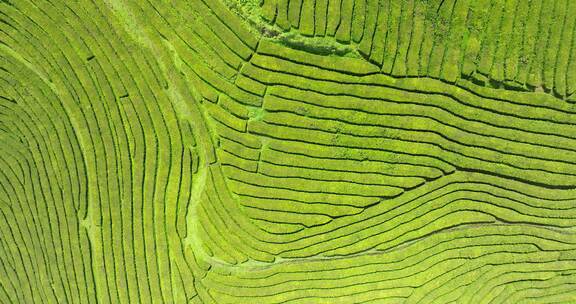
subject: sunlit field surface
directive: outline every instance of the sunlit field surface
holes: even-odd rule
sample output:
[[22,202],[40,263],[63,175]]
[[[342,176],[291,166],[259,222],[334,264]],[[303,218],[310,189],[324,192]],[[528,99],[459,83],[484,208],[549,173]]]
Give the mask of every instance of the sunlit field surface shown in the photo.
[[429,304],[576,303],[576,0],[0,0],[0,304],[31,303],[130,303],[241,304],[298,303],[320,304],[409,303]]

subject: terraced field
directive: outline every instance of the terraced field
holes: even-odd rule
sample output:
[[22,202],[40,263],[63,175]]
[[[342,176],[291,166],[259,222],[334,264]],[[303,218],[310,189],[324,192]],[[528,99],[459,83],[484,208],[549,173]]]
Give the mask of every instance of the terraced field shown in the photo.
[[0,15],[0,304],[26,303],[576,303],[576,1],[563,0],[197,0],[174,1],[104,0],[1,0]]

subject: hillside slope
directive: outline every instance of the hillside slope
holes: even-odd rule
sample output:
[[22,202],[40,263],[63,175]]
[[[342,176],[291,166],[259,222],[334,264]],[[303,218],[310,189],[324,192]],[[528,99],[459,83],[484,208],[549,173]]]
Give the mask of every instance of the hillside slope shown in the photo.
[[[576,114],[572,96],[574,88],[573,4],[566,0],[459,1],[285,0],[245,1],[237,0],[141,1],[132,0],[68,1],[1,0],[0,6],[0,303],[572,303],[576,301]],[[533,9],[541,16],[537,24],[530,16]]]

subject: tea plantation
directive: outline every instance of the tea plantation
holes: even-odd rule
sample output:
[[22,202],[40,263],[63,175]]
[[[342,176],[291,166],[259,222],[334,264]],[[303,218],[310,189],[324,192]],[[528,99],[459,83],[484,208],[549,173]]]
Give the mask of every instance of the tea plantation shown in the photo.
[[217,304],[320,303],[440,303],[576,303],[576,0],[0,0],[0,303],[213,303]]

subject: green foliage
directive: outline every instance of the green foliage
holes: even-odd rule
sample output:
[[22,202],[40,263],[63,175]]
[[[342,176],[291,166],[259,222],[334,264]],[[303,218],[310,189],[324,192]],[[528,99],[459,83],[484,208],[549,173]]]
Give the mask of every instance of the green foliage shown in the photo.
[[0,303],[575,303],[576,213],[576,92],[576,21],[574,1],[514,0],[261,0],[117,1],[0,1]]
[[347,45],[343,45],[332,38],[326,37],[313,37],[311,38],[300,35],[297,31],[293,31],[286,33],[284,33],[275,38],[278,42],[291,48],[308,52],[313,54],[324,55],[330,55],[352,57],[358,57],[353,48]]

